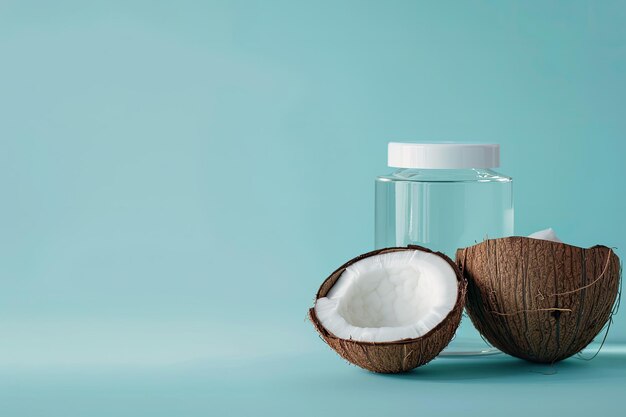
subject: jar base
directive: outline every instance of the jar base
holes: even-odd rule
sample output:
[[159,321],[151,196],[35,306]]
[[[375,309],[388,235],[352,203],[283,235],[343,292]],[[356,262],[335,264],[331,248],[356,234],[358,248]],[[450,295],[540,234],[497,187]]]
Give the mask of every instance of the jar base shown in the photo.
[[443,351],[438,356],[440,357],[449,358],[462,357],[460,358],[491,356],[502,353],[500,350],[494,347],[486,341],[474,327],[464,309],[461,321],[454,337]]
[[462,346],[457,349],[455,346],[450,346],[440,353],[437,357],[444,358],[452,358],[483,357],[497,355],[501,354],[502,352],[496,348],[490,347],[486,347],[482,349],[477,349],[470,347]]

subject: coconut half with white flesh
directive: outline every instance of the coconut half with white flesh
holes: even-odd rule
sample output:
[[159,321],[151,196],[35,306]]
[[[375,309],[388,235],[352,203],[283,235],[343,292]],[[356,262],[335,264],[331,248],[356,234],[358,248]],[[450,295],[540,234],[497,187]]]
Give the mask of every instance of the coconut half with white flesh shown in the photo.
[[321,286],[317,294],[315,305],[309,312],[311,320],[324,341],[340,355],[351,363],[374,372],[387,373],[404,372],[427,363],[440,353],[451,340],[459,324],[464,304],[466,284],[457,266],[446,255],[418,246],[403,248],[387,248],[364,254],[346,263],[330,275]]

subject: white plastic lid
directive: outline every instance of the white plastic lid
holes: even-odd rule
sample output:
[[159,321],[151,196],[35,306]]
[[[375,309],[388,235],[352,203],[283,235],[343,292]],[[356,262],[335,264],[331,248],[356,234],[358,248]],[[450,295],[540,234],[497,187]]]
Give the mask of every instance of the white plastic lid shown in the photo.
[[411,143],[389,142],[388,147],[388,166],[398,168],[445,169],[486,168],[494,168],[499,166],[500,158],[500,149],[499,144],[476,144],[454,143]]

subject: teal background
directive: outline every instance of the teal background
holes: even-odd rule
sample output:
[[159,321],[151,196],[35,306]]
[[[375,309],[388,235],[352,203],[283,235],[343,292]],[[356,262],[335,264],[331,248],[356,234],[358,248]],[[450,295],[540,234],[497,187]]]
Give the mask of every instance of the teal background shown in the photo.
[[[542,384],[554,384],[554,393],[571,394],[576,380],[598,381],[596,411],[615,412],[612,394],[624,380],[625,355],[609,352],[592,362],[567,361],[555,375],[503,356],[481,367],[462,360],[457,367],[441,360],[406,377],[379,377],[344,365],[320,341],[304,318],[319,284],[339,264],[373,247],[373,178],[386,172],[386,144],[389,140],[494,142],[502,144],[502,172],[514,177],[517,233],[524,235],[551,225],[565,241],[582,246],[606,244],[625,257],[626,49],[626,3],[618,1],[392,1],[44,2],[0,0],[0,399],[7,415],[156,415],[189,414],[321,413],[320,398],[336,411],[370,414],[411,409],[406,402],[421,398],[431,411],[497,413],[475,402],[490,390],[505,402],[514,400],[513,391],[530,396],[542,394]],[[611,326],[610,343],[626,342],[624,308]],[[450,390],[463,391],[454,403],[440,404]],[[534,413],[536,404],[522,404],[513,413]],[[580,405],[570,411],[584,413],[594,406]],[[545,397],[546,411],[558,406]]]

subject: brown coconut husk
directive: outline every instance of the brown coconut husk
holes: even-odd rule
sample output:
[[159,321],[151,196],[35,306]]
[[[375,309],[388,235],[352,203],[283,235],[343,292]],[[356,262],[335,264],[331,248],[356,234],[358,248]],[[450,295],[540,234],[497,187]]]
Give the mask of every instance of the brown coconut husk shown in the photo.
[[405,372],[425,364],[437,356],[448,344],[452,339],[459,325],[464,305],[466,286],[466,282],[456,264],[445,255],[439,252],[435,252],[420,246],[413,245],[403,248],[389,248],[373,251],[359,256],[351,260],[334,271],[322,284],[316,296],[316,300],[325,297],[347,267],[364,258],[388,252],[411,250],[418,250],[432,253],[441,257],[448,262],[455,272],[458,284],[457,300],[453,308],[445,318],[434,328],[426,334],[418,338],[401,340],[389,342],[365,342],[342,339],[334,335],[324,328],[316,315],[314,308],[309,309],[310,319],[323,340],[342,357],[353,364],[370,371],[380,373],[396,373]]
[[456,259],[468,283],[466,309],[474,325],[491,344],[506,353],[530,361],[542,363],[553,363],[569,357],[579,352],[592,342],[610,318],[619,290],[621,272],[619,259],[612,249],[605,246],[596,246],[586,249],[562,243],[523,237],[510,237],[498,239],[491,239],[470,247],[457,250]]

